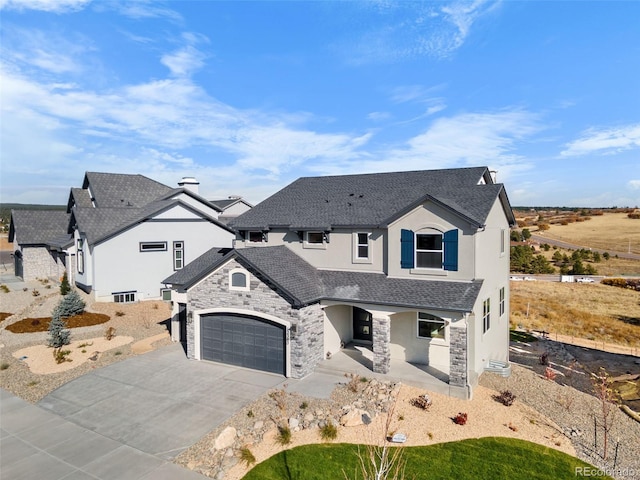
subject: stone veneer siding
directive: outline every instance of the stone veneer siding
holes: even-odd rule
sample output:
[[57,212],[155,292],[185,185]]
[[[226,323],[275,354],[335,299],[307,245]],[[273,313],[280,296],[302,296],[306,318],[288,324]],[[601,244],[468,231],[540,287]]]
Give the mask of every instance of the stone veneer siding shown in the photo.
[[450,328],[450,368],[449,381],[450,385],[459,386],[465,386],[467,383],[467,328]]
[[[311,305],[298,309],[293,308],[276,286],[250,272],[249,279],[250,291],[229,290],[229,272],[235,268],[247,269],[236,261],[232,260],[193,287],[188,292],[188,311],[193,311],[214,308],[237,308],[272,315],[291,323],[289,352],[291,368],[290,375],[294,378],[301,378],[311,373],[322,358],[323,344],[324,313],[318,304]],[[194,319],[187,318],[187,357],[195,359],[195,336]]]
[[51,251],[45,246],[25,246],[20,248],[23,259],[23,280],[28,281],[53,277],[59,279],[63,274],[65,270],[64,259],[64,253],[60,254],[57,252]]
[[390,345],[390,321],[389,317],[379,317],[373,316],[372,322],[373,334],[373,371],[376,373],[388,374],[390,367],[391,354]]

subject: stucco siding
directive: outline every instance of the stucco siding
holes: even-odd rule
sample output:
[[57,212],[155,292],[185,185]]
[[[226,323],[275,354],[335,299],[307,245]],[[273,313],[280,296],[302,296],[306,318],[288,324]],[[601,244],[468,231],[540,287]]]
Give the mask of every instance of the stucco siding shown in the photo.
[[[395,277],[406,277],[442,280],[446,279],[455,280],[469,280],[474,278],[474,235],[478,229],[472,227],[458,216],[431,202],[426,202],[395,221],[388,227],[388,275]],[[411,269],[401,268],[401,232],[405,228],[416,233],[438,231],[442,233],[454,229],[459,229],[458,244],[458,271],[446,271],[442,269],[423,269],[415,268]]]
[[[248,241],[236,240],[236,248],[260,246],[274,246],[285,245],[295,253],[316,268],[340,270],[383,272],[384,266],[384,250],[385,238],[383,230],[375,229],[338,229],[329,233],[329,242],[322,245],[309,245],[300,239],[296,232],[281,230],[269,231],[267,237],[268,241],[261,244],[253,243]],[[355,233],[369,233],[369,260],[357,259],[355,253],[356,239]]]
[[[220,227],[204,220],[194,221],[174,219],[170,222],[164,221],[148,221],[129,229],[110,239],[95,246],[93,250],[93,267],[91,271],[96,273],[92,281],[95,299],[99,301],[112,301],[114,292],[136,291],[138,300],[156,299],[160,297],[163,286],[161,281],[174,272],[173,260],[174,256],[173,241],[183,242],[184,265],[202,254],[213,246],[230,246],[233,235]],[[166,251],[140,251],[140,242],[166,242]]]
[[391,358],[418,364],[431,365],[446,373],[449,371],[449,327],[446,328],[445,336],[445,340],[419,338],[417,334],[417,312],[402,312],[391,316]]
[[324,324],[324,356],[328,353],[333,354],[340,350],[342,344],[346,344],[352,340],[353,336],[352,307],[347,305],[334,305],[325,307],[324,311],[325,315]]

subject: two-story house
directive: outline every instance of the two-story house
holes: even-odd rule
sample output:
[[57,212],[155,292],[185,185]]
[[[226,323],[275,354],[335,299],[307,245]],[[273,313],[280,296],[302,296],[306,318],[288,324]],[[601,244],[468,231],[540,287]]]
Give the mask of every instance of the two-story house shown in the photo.
[[[191,177],[185,177],[173,188],[141,175],[86,172],[81,188],[71,188],[66,211],[45,218],[36,212],[13,211],[10,236],[16,239],[16,255],[20,255],[23,265],[22,272],[27,280],[27,264],[30,279],[35,275],[44,278],[51,275],[52,265],[59,267],[54,271],[58,277],[66,270],[71,282],[94,297],[95,301],[120,302],[124,303],[151,299],[168,298],[169,293],[161,281],[168,275],[183,268],[188,262],[200,256],[213,245],[231,246],[235,235],[233,230],[218,219],[223,210],[198,194],[198,181]],[[42,232],[37,238],[31,232]]]
[[490,360],[507,361],[509,337],[509,226],[516,224],[504,187],[494,182],[487,167],[303,178],[294,182],[229,223],[237,230],[234,249],[214,248],[164,281],[173,288],[175,326],[180,325],[190,358],[234,364],[300,378],[312,372],[320,362],[351,342],[372,347],[374,372],[387,373],[392,359],[432,367],[446,376],[453,394],[468,397]]

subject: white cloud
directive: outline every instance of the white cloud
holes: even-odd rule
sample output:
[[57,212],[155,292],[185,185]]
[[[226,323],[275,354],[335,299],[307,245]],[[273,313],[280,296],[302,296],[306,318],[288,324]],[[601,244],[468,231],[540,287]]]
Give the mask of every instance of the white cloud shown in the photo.
[[597,129],[593,128],[585,131],[580,138],[571,142],[566,145],[567,148],[561,152],[561,156],[574,156],[585,155],[598,152],[608,154],[616,153],[634,148],[640,147],[640,124],[632,124],[630,125],[611,128]]
[[187,77],[201,68],[204,64],[204,54],[192,46],[188,45],[170,54],[162,56],[161,63],[167,67],[175,77]]
[[[109,3],[106,7],[116,10],[120,14],[134,19],[155,18],[165,18],[174,22],[182,23],[183,17],[176,11],[164,6],[165,3],[157,0],[120,0],[115,2]],[[105,7],[104,3],[100,4],[100,7]]]
[[628,187],[632,189],[633,190],[640,190],[640,179],[636,180],[631,180],[627,183]]
[[82,10],[91,0],[0,0],[0,10],[4,9],[23,10],[37,10],[58,13],[64,13]]
[[388,112],[370,112],[367,116],[368,119],[374,121],[383,121],[391,118],[392,115]]
[[466,1],[457,1],[447,4],[432,2],[411,2],[383,3],[383,9],[380,3],[371,4],[382,25],[363,33],[354,47],[345,50],[349,56],[347,61],[356,64],[402,61],[404,59],[425,56],[437,58],[445,58],[451,55],[464,44],[470,33],[472,26],[478,19],[492,11],[501,2],[493,0],[477,0],[472,2]]

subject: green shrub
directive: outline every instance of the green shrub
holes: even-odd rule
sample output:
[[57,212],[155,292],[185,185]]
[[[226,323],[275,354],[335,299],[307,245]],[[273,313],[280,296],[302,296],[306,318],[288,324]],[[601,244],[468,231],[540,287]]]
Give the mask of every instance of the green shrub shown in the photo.
[[55,360],[58,365],[67,361],[71,361],[73,360],[67,358],[67,357],[71,352],[71,350],[62,350],[61,348],[57,348],[53,350],[53,355]]
[[287,445],[291,443],[291,438],[292,434],[289,426],[285,425],[280,425],[282,426],[278,426],[278,433],[276,437],[276,441],[281,445]]
[[627,280],[623,278],[606,278],[601,280],[601,283],[605,285],[618,287],[622,288],[626,288],[627,286]]
[[337,427],[333,423],[329,421],[323,425],[320,429],[320,435],[323,441],[327,441],[336,439],[338,432]]
[[68,277],[66,271],[63,275],[60,286],[60,293],[62,296],[66,296],[71,290],[71,288],[68,279]]
[[5,370],[9,368],[10,364],[6,362],[2,362],[0,365],[0,370]]
[[249,448],[245,446],[243,446],[240,450],[240,460],[246,464],[248,466],[249,466],[256,463],[256,459],[255,457]]
[[3,284],[1,285],[0,286],[0,290],[1,290],[5,293],[9,293],[10,291],[10,290],[7,285]]

